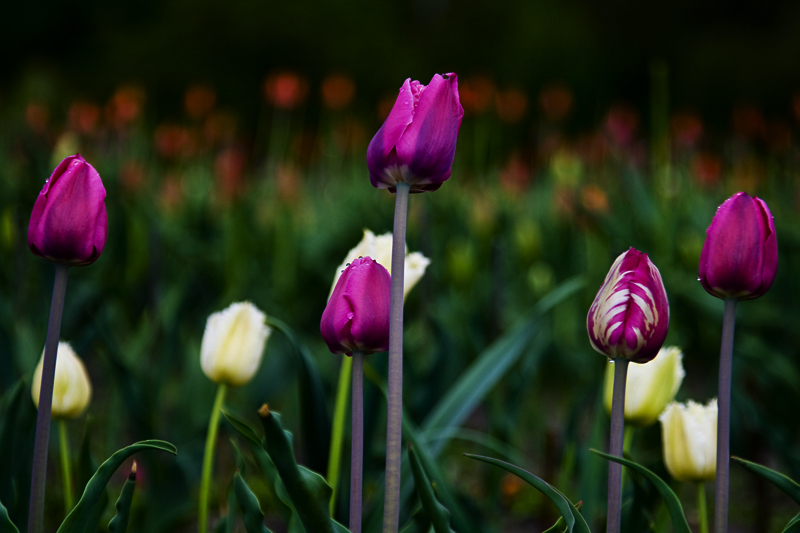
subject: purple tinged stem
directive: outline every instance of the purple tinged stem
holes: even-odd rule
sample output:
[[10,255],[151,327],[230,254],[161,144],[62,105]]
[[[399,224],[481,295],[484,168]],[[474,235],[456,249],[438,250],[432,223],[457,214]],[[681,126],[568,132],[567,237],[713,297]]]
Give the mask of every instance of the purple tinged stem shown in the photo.
[[[612,403],[610,435],[610,454],[617,457],[623,457],[624,427],[624,414],[626,381],[629,363],[627,359],[619,358],[614,360],[614,381]],[[615,462],[609,462],[608,499],[607,524],[607,533],[619,533],[621,524],[622,476],[622,465]]]
[[51,417],[52,398],[56,365],[57,352],[66,287],[69,269],[69,265],[57,263],[55,267],[55,275],[47,333],[37,416],[30,498],[29,502],[28,533],[41,533],[43,529],[43,519],[46,478],[46,474]]
[[732,359],[737,299],[727,298],[725,302],[721,344],[718,390],[718,419],[715,506],[715,533],[727,533],[728,529],[729,469],[730,463],[730,413],[732,370]]
[[397,533],[399,526],[401,469],[402,400],[403,344],[403,298],[406,226],[407,221],[408,201],[410,186],[405,182],[397,184],[393,237],[391,280],[391,300],[389,356],[386,460],[383,533]]
[[362,509],[362,480],[363,458],[363,375],[364,353],[356,350],[352,355],[353,362],[352,369],[352,423],[350,505],[350,515],[349,528],[352,533],[361,533]]

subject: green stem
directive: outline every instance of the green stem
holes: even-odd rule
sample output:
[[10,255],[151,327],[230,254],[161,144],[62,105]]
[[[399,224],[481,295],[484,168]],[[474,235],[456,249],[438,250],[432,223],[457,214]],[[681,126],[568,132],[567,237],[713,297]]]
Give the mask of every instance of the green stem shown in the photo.
[[735,316],[737,300],[729,298],[725,300],[721,345],[718,392],[718,420],[716,482],[715,499],[715,533],[727,533],[730,452],[730,412],[732,369],[732,358],[735,323]]
[[391,294],[387,416],[387,434],[383,533],[397,533],[399,525],[401,480],[401,462],[402,412],[403,328],[403,302],[405,242],[409,190],[410,186],[405,183],[397,183],[396,188],[396,201],[393,232]]
[[58,424],[59,430],[60,453],[62,472],[62,477],[64,493],[65,515],[69,513],[73,507],[72,478],[71,472],[69,446],[67,438],[67,433],[66,422],[60,419]]
[[352,427],[350,501],[350,515],[349,526],[351,533],[361,533],[362,507],[362,480],[363,458],[363,378],[364,352],[357,351],[352,353]]
[[697,483],[698,493],[698,511],[700,523],[700,533],[708,533],[708,522],[707,509],[705,485],[702,481]]
[[46,340],[36,426],[29,506],[28,525],[28,533],[41,533],[43,528],[43,520],[48,450],[49,441],[53,390],[55,374],[57,351],[69,266],[64,264],[55,264],[55,277]]
[[[624,410],[625,402],[626,380],[629,362],[627,359],[618,358],[614,360],[614,382],[611,417],[610,440],[610,454],[617,457],[623,457]],[[621,524],[622,476],[622,464],[610,461],[609,466],[608,493],[607,533],[619,533]]]
[[635,428],[631,426],[624,426],[623,453],[629,456],[634,434]]
[[337,389],[337,394],[335,402],[333,423],[330,448],[327,474],[326,478],[333,491],[329,505],[329,509],[332,516],[334,515],[341,463],[341,458],[344,439],[344,432],[346,416],[346,409],[350,390],[351,374],[353,361],[351,357],[343,357],[341,366]]
[[220,414],[227,387],[225,383],[219,383],[216,395],[210,418],[204,454],[202,472],[200,494],[198,522],[198,529],[199,533],[204,533],[207,531],[208,511],[208,500],[213,463],[214,451],[216,443]]

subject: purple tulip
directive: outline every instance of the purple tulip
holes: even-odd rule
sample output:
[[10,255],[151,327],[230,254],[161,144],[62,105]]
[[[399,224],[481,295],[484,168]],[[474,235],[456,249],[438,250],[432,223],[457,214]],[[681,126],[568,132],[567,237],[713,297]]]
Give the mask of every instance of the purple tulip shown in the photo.
[[769,289],[775,278],[778,261],[778,251],[773,218],[767,205],[762,199],[750,197],[747,193],[739,192],[724,202],[718,209],[707,231],[707,236],[701,254],[699,269],[699,277],[702,285],[708,293],[722,299],[731,298],[740,300],[753,299],[761,296]]
[[435,191],[450,177],[458,134],[464,112],[459,100],[456,73],[440,75],[436,74],[427,87],[416,81],[406,80],[388,117],[369,145],[367,153],[367,164],[370,174],[370,180],[375,188],[387,188],[395,193],[395,185],[401,181],[410,184],[410,192]]
[[370,257],[363,257],[355,260],[346,267],[338,281],[323,313],[320,326],[322,336],[332,353],[345,353],[349,355],[356,351],[371,353],[386,351],[389,345],[390,289],[390,275],[386,269]]
[[36,199],[29,225],[28,236],[29,247],[34,254],[54,262],[77,266],[90,264],[97,260],[104,248],[108,231],[107,214],[104,202],[106,194],[99,173],[78,154],[64,159],[53,172]]
[[669,322],[669,304],[659,271],[644,253],[631,248],[616,259],[598,292],[587,316],[587,329],[593,349],[613,359],[622,358],[638,363],[645,363],[653,359],[660,350],[667,334]]

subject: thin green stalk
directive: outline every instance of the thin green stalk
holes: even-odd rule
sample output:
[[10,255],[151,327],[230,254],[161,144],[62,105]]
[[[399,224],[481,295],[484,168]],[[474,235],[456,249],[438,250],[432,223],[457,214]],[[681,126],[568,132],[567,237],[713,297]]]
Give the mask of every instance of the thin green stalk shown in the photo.
[[207,529],[208,513],[208,500],[214,453],[217,437],[220,413],[227,388],[226,384],[220,383],[218,387],[210,418],[205,447],[203,462],[201,482],[198,521],[198,529],[199,533],[206,533]]
[[59,431],[60,453],[62,472],[62,476],[64,495],[65,515],[71,511],[74,502],[72,488],[72,479],[70,462],[69,443],[68,445],[66,422],[60,419],[58,423]]
[[36,426],[28,522],[28,533],[41,533],[43,528],[43,519],[47,464],[53,390],[55,374],[57,351],[69,266],[64,264],[55,264],[55,276],[46,341]]
[[737,300],[729,298],[725,300],[721,345],[718,392],[718,422],[717,445],[716,485],[715,496],[715,533],[727,533],[728,529],[729,472],[730,460],[730,412],[733,346],[735,323],[735,316]]
[[403,336],[403,303],[405,240],[408,205],[409,184],[399,182],[396,186],[396,201],[393,232],[390,329],[389,352],[386,459],[383,533],[397,533],[399,525],[401,480],[401,470],[402,402]]
[[[610,454],[617,457],[623,457],[624,412],[626,381],[629,362],[627,359],[618,358],[614,360],[614,382],[611,417],[610,440]],[[622,465],[615,462],[609,462],[608,499],[607,526],[606,533],[619,533],[621,524],[622,476]]]
[[351,357],[343,357],[338,382],[335,404],[327,474],[326,478],[333,491],[329,504],[329,509],[332,516],[334,515],[336,499],[338,492],[338,484],[341,467],[341,458],[344,439],[344,432],[346,417],[346,410],[350,389],[352,367],[353,361]]
[[350,501],[350,517],[349,526],[351,533],[361,533],[362,509],[362,484],[363,452],[363,378],[364,352],[357,351],[352,353],[352,424]]
[[700,523],[700,533],[708,533],[708,526],[707,505],[706,498],[705,483],[701,481],[697,483],[698,495],[698,511]]

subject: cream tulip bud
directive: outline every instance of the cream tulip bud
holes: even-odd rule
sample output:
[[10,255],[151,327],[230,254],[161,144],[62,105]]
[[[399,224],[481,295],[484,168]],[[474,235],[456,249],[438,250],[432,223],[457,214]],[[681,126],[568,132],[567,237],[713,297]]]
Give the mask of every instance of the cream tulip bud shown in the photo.
[[[643,364],[633,364],[629,366],[626,384],[625,401],[625,422],[639,427],[644,427],[654,424],[668,403],[672,401],[680,387],[685,374],[682,364],[682,351],[676,347],[662,347],[655,358]],[[604,400],[606,411],[611,413],[614,375],[613,363],[608,363],[606,371],[604,389]]]
[[[91,399],[92,389],[88,374],[83,363],[68,343],[59,341],[58,347],[52,400],[51,419],[75,418],[85,410]],[[43,368],[44,356],[44,351],[34,371],[32,389],[32,399],[38,410]]]
[[[342,264],[336,270],[329,297],[329,299],[338,280],[345,268],[359,257],[371,257],[391,273],[391,260],[393,237],[391,232],[378,236],[366,228],[363,237],[356,247],[350,250]],[[427,267],[430,263],[430,259],[418,252],[409,253],[406,246],[405,254],[404,275],[404,298],[423,276]]]
[[240,386],[250,381],[259,367],[266,341],[272,330],[265,325],[266,315],[249,302],[242,302],[233,304],[224,310],[213,314],[208,317],[201,347],[201,366],[204,373],[213,381],[219,384],[223,383],[232,386]]
[[715,480],[716,473],[717,417],[718,413],[717,400],[713,399],[705,406],[692,401],[686,404],[670,403],[661,416],[664,461],[667,469],[672,477],[679,481],[703,482]]

